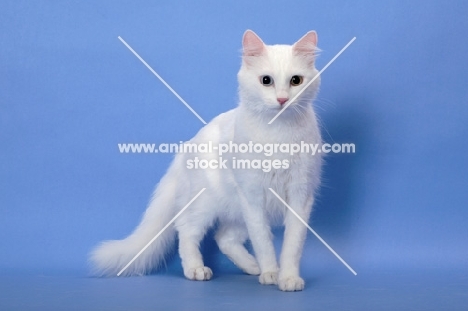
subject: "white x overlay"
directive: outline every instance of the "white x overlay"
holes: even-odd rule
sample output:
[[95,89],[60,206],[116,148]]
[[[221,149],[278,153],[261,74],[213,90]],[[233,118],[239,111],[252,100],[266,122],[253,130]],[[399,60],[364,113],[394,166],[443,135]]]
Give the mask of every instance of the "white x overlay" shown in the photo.
[[121,269],[117,276],[120,276],[137,258],[155,241],[172,223],[190,206],[206,189],[207,188],[202,188],[200,192],[194,197],[168,222],[166,226],[161,229],[140,251],[135,255],[125,267]]
[[170,91],[188,108],[202,123],[206,125],[207,124],[191,106],[173,89],[156,71],[152,69],[152,67],[148,65],[146,61],[142,59],[138,53],[122,38],[119,35],[118,38],[135,56],[153,73]]
[[353,37],[332,59],[317,73],[315,77],[311,79],[308,84],[307,84],[290,100],[288,102],[277,114],[276,116],[271,119],[268,123],[268,124],[272,124],[293,102],[315,81],[339,56],[356,40],[356,37]]
[[271,188],[268,189],[288,208],[307,228],[327,247],[342,263],[355,275],[357,275],[357,273],[336,253],[319,235],[309,226],[307,222],[302,219],[282,198]]
[[[207,188],[202,188],[200,192],[195,195],[170,221],[134,256],[126,266],[121,269],[117,276],[119,276],[144,252],[168,227],[193,203]],[[118,36],[118,39],[143,63],[167,88],[192,112],[203,124],[207,124],[185,100],[144,60],[140,56],[124,39]],[[272,124],[304,91],[351,45],[357,37],[354,37],[321,69],[313,79],[296,94],[275,117],[270,120],[268,124]],[[323,244],[348,268],[354,275],[358,275],[322,238],[277,194],[272,188],[268,189],[294,214]]]

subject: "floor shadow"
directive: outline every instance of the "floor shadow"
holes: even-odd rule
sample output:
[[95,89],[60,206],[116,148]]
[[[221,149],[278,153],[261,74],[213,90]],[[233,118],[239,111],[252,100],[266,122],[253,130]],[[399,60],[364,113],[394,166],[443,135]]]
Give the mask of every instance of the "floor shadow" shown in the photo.
[[[221,274],[227,274],[232,275],[243,274],[243,272],[232,263],[225,255],[221,253],[214,239],[215,228],[212,228],[205,236],[200,246],[200,250],[203,256],[204,264],[212,269],[214,278]],[[175,248],[165,260],[165,261],[160,264],[158,268],[154,270],[151,274],[159,274],[179,276],[183,277],[183,270],[180,258],[176,248]],[[178,246],[178,239],[175,245]]]

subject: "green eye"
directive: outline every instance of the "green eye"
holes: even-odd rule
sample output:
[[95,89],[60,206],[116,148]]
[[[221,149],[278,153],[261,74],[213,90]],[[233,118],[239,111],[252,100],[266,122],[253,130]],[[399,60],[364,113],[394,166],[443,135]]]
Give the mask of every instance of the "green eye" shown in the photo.
[[268,86],[273,84],[273,78],[267,75],[260,77],[261,82],[263,85]]
[[297,86],[301,84],[302,84],[303,80],[303,77],[301,76],[295,75],[291,78],[290,83],[293,86]]

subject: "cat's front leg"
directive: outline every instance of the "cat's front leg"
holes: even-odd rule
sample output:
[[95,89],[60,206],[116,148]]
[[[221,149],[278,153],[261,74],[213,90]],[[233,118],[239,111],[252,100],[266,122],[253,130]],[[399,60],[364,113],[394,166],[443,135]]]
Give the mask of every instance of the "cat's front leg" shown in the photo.
[[[300,291],[304,289],[305,284],[304,280],[300,277],[299,270],[300,259],[301,259],[303,247],[307,232],[306,226],[288,209],[286,213],[285,222],[285,229],[282,249],[280,257],[280,267],[278,285],[282,291]],[[291,191],[289,196],[288,205],[307,223],[313,202],[313,196],[302,194],[305,191]]]
[[272,239],[273,237],[267,217],[264,208],[263,188],[257,186],[256,187],[246,188],[249,190],[243,191],[238,191],[238,193],[241,203],[244,218],[248,232],[255,254],[261,273],[259,277],[259,282],[264,285],[277,284],[278,272],[278,267]]

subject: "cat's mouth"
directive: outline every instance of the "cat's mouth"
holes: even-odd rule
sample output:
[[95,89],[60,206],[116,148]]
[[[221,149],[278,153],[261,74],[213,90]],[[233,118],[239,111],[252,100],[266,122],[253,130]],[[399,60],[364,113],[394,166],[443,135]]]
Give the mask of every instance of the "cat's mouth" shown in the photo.
[[278,105],[274,105],[276,106],[275,109],[278,110],[282,110],[287,106],[288,106],[287,102],[285,102],[283,103]]
[[270,109],[276,110],[280,110],[284,108],[287,104],[285,103],[280,104],[276,102],[277,103],[272,102],[270,103],[268,104],[270,105],[268,105]]

